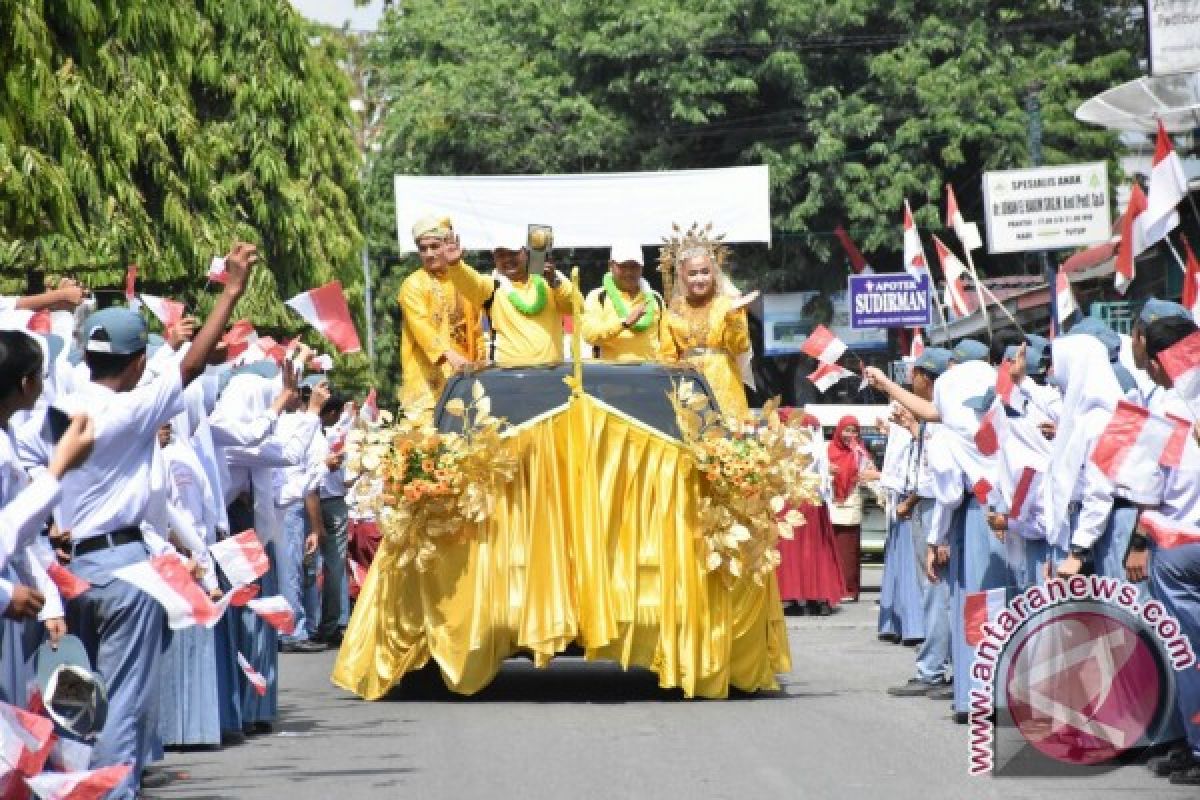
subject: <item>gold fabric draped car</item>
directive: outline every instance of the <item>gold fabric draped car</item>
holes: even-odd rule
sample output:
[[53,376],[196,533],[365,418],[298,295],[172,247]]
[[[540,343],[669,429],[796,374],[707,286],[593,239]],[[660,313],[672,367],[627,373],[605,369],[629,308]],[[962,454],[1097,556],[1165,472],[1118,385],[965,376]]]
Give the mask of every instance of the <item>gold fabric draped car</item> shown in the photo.
[[[777,689],[775,674],[790,671],[790,652],[774,573],[761,586],[747,577],[729,585],[706,569],[702,539],[697,536],[699,480],[690,452],[681,444],[667,392],[682,379],[704,384],[694,369],[656,364],[592,363],[583,365],[583,393],[571,394],[564,383],[570,366],[495,368],[451,379],[442,400],[465,397],[476,378],[486,386],[493,413],[516,423],[509,431],[517,459],[516,477],[502,488],[493,515],[440,546],[431,566],[423,571],[413,562],[402,564],[386,536],[361,591],[332,675],[334,683],[367,699],[378,699],[433,658],[450,690],[469,695],[487,686],[507,657],[526,650],[541,667],[574,642],[583,647],[586,657],[653,670],[664,688],[680,688],[687,697],[725,698],[731,686],[746,691]],[[443,428],[460,420],[443,414],[438,425]]]

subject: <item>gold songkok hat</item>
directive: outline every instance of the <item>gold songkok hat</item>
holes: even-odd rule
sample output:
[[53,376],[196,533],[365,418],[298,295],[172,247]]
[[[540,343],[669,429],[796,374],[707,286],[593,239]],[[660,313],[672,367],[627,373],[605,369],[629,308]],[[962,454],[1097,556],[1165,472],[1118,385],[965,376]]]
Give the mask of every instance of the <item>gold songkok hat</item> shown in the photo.
[[451,219],[447,217],[437,217],[430,215],[417,219],[412,228],[414,243],[422,238],[430,236],[444,237],[453,232]]

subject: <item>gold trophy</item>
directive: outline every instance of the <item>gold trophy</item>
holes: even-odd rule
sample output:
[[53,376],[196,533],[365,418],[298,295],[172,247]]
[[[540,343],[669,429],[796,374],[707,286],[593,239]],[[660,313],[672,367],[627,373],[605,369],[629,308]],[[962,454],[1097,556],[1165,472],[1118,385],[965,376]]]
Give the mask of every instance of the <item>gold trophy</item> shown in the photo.
[[529,275],[543,275],[547,256],[553,245],[553,231],[551,225],[529,224],[527,236],[528,261],[527,268]]

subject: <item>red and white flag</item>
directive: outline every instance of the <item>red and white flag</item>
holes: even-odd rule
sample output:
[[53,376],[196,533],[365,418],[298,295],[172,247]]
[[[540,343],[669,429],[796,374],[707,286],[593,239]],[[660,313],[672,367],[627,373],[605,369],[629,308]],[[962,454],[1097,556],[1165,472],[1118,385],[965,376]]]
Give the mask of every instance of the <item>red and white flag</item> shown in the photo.
[[1154,541],[1157,547],[1167,549],[1200,542],[1200,527],[1190,523],[1166,518],[1160,511],[1145,511],[1139,516],[1138,527],[1145,535]]
[[58,772],[77,772],[86,771],[90,763],[93,747],[83,742],[63,737],[55,737],[48,763],[48,767]]
[[807,376],[809,381],[823,394],[840,381],[854,375],[851,371],[835,364],[829,364],[821,362],[815,371]]
[[361,352],[361,345],[340,281],[335,281],[300,294],[285,302],[309,324],[318,330],[343,353]]
[[1200,408],[1200,332],[1194,332],[1158,354],[1157,360],[1172,381],[1178,395],[1192,409]]
[[226,595],[229,599],[228,605],[236,607],[244,607],[252,600],[260,594],[261,588],[258,584],[251,583],[246,585],[234,588]]
[[1035,485],[1040,474],[1032,466],[1024,466],[1015,486],[1008,516],[1012,520],[1018,520],[1023,518],[1028,511],[1027,501],[1029,497],[1035,496],[1037,490]]
[[63,600],[75,599],[90,589],[91,585],[88,581],[76,575],[56,560],[52,560],[45,568],[48,576],[57,588]]
[[1121,400],[1092,452],[1091,460],[1113,483],[1133,489],[1148,488],[1156,465],[1178,466],[1188,431],[1188,423],[1176,417],[1159,416],[1140,406]]
[[285,636],[293,633],[295,629],[295,614],[287,599],[281,595],[277,595],[269,597],[251,599],[245,604],[248,608]]
[[929,267],[908,201],[904,199],[903,241],[904,270],[915,278],[930,274]]
[[985,413],[975,437],[976,446],[983,455],[991,456],[997,453],[1007,436],[1009,429],[1008,417],[1004,407],[1012,404],[1012,396],[1015,386],[1010,374],[1011,362],[1005,359],[997,370],[997,379],[994,389],[994,400]]
[[334,366],[333,357],[328,354],[321,354],[311,358],[308,366],[311,371],[326,373],[332,370]]
[[369,391],[358,415],[365,421],[369,423],[373,423],[377,421],[379,417],[379,411],[377,403],[377,392],[373,386]]
[[162,605],[167,612],[168,624],[171,629],[177,630],[197,625],[212,627],[220,618],[224,608],[214,604],[207,594],[195,580],[182,559],[177,554],[168,553],[112,571],[113,576],[127,582],[150,595]]
[[976,647],[985,637],[983,626],[998,617],[1007,605],[1007,590],[1003,587],[966,594],[963,607],[965,640],[969,646]]
[[920,329],[913,329],[912,337],[909,350],[909,358],[914,361],[922,356],[925,350],[925,344]]
[[1181,239],[1185,254],[1186,264],[1181,303],[1191,312],[1194,318],[1200,318],[1200,264],[1186,237],[1181,237]]
[[1115,266],[1114,285],[1117,291],[1123,294],[1136,277],[1135,259],[1150,246],[1145,237],[1143,217],[1148,207],[1147,197],[1139,185],[1134,183],[1131,189],[1129,201],[1119,223],[1120,237],[1117,247]]
[[137,310],[140,308],[140,302],[137,297],[136,288],[136,284],[138,272],[138,268],[136,264],[128,264],[125,280],[125,294],[127,305],[130,309]]
[[1156,147],[1147,195],[1147,206],[1142,223],[1144,238],[1147,248],[1166,237],[1168,233],[1179,225],[1180,219],[1176,208],[1188,195],[1189,190],[1188,181],[1181,161],[1161,120],[1159,120]]
[[237,660],[240,667],[256,693],[260,696],[264,696],[267,692],[268,685],[266,680],[263,675],[256,670],[240,652],[237,655]]
[[823,325],[818,324],[801,346],[801,351],[825,364],[835,364],[846,353],[847,345]]
[[944,305],[957,317],[965,317],[971,313],[967,301],[967,292],[964,277],[967,273],[966,267],[941,241],[937,236],[932,236],[945,278]]
[[992,491],[994,487],[986,478],[981,476],[974,480],[972,487],[972,494],[980,505],[987,505]]
[[59,773],[60,772],[46,772],[26,780],[30,789],[42,800],[100,800],[125,780],[133,768],[129,765],[115,765],[88,771]]
[[30,332],[45,335],[51,334],[53,330],[51,312],[47,309],[43,309],[31,313],[25,325],[26,329]]
[[974,436],[974,441],[980,453],[986,456],[993,456],[999,451],[1000,445],[1007,432],[1007,416],[999,402],[994,402],[990,408],[986,411]]
[[364,584],[366,579],[367,571],[362,565],[352,558],[347,557],[346,562],[349,581],[349,590],[352,597],[356,598],[358,593]]
[[168,330],[181,321],[185,312],[185,306],[182,302],[147,294],[141,294],[142,302],[160,322],[165,330]]
[[26,777],[38,774],[42,769],[51,752],[50,744],[53,737],[54,723],[46,717],[37,715],[5,703],[0,703],[0,775],[10,771]]
[[850,262],[852,270],[855,274],[872,274],[874,271],[843,226],[839,224],[834,230],[834,234],[839,240]]
[[1074,296],[1070,280],[1067,271],[1059,269],[1057,273],[1055,292],[1055,306],[1057,313],[1058,326],[1060,331],[1065,327],[1069,319],[1080,310]]
[[230,328],[222,337],[220,341],[226,346],[226,361],[233,361],[242,355],[248,348],[252,340],[256,335],[254,325],[248,320],[243,319],[236,322]]
[[209,282],[223,284],[227,282],[228,278],[226,267],[226,259],[223,257],[215,257],[211,260],[206,277]]
[[261,542],[252,528],[235,535],[227,538],[210,546],[209,551],[220,566],[231,585],[236,587],[251,583],[269,570],[269,559]]
[[976,223],[967,223],[959,208],[955,194],[950,184],[946,184],[947,198],[946,225],[953,229],[961,244],[968,253],[983,246]]

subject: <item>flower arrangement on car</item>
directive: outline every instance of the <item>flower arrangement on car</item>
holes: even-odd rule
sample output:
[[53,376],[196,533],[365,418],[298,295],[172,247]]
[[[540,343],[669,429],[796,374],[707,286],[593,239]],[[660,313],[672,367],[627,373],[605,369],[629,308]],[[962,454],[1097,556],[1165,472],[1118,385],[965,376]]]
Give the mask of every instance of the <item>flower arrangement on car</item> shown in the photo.
[[813,460],[806,450],[812,431],[803,427],[798,414],[785,423],[778,414],[778,401],[766,403],[758,420],[745,422],[724,417],[712,407],[710,398],[690,381],[682,381],[670,397],[678,419],[682,442],[691,451],[700,480],[698,541],[704,546],[707,571],[719,573],[728,587],[745,575],[760,586],[780,562],[778,538],[791,539],[793,528],[804,524],[804,516],[795,508],[818,500],[819,478],[812,468]]
[[510,442],[502,436],[507,422],[491,415],[491,402],[480,382],[473,383],[470,403],[458,397],[447,402],[445,412],[463,419],[463,433],[439,432],[431,423],[427,412],[404,416],[394,423],[391,414],[382,410],[376,423],[363,423],[347,435],[347,470],[369,489],[356,492],[358,509],[374,513],[381,533],[396,549],[399,569],[412,564],[422,573],[430,567],[439,549],[468,536],[473,524],[484,522],[494,511],[501,486],[514,478],[518,465]]

